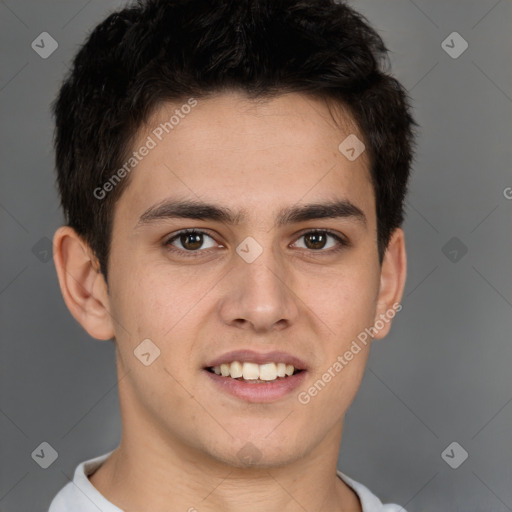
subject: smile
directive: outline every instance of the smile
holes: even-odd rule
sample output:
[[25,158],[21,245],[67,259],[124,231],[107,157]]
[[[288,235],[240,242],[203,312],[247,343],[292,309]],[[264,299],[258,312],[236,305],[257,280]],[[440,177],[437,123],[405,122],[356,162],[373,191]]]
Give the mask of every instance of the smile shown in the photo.
[[281,362],[277,363],[273,362],[262,364],[247,362],[234,361],[230,363],[225,363],[207,368],[207,370],[221,376],[253,383],[263,383],[275,381],[278,379],[284,379],[302,371],[297,369],[292,365]]

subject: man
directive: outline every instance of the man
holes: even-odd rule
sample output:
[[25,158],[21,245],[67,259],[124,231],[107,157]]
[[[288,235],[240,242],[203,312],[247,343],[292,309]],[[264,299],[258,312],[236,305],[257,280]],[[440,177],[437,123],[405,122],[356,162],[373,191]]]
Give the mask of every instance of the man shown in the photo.
[[117,449],[79,464],[72,481],[55,496],[49,512],[131,511],[399,511],[398,505],[385,505],[364,486],[336,469],[344,416],[360,385],[372,339],[385,337],[400,306],[406,275],[403,205],[412,157],[414,123],[403,87],[380,68],[387,49],[365,19],[349,7],[330,0],[215,0],[148,0],[113,13],[93,31],[79,53],[55,103],[58,183],[67,223],[54,234],[54,257],[63,297],[71,313],[93,338],[115,341],[123,435]]

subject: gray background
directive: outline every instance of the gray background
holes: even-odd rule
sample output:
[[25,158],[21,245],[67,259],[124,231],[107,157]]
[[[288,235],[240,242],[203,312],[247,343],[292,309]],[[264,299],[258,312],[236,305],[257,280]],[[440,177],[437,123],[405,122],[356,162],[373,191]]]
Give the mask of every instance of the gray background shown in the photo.
[[[389,337],[375,343],[360,392],[347,415],[340,458],[341,470],[368,486],[384,501],[398,502],[410,511],[512,511],[512,354],[511,201],[512,193],[511,152],[512,118],[512,3],[508,0],[421,0],[351,1],[378,29],[391,51],[393,71],[409,90],[421,128],[417,156],[410,187],[405,225],[408,253],[408,275],[402,310],[396,317]],[[70,59],[91,28],[122,2],[106,1],[0,1],[0,98],[2,110],[0,140],[1,167],[0,218],[2,238],[0,268],[1,347],[0,362],[0,511],[46,511],[52,497],[71,478],[76,464],[117,447],[121,432],[113,344],[90,339],[68,312],[61,297],[48,243],[62,220],[53,179],[52,127],[49,109]],[[30,46],[43,30],[58,40],[58,50],[44,60]],[[43,470],[30,455],[45,440],[59,453],[56,462]],[[440,455],[455,440],[470,454],[461,466],[453,470]],[[469,48],[455,60],[440,45],[455,30],[469,43]],[[458,461],[459,448],[449,454]]]

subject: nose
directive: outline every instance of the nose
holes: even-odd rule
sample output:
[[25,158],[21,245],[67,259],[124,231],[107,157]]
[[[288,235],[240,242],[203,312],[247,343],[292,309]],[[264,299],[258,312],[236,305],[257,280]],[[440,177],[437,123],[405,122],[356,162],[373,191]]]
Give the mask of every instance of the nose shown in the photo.
[[283,259],[273,250],[267,246],[254,261],[248,262],[238,255],[234,256],[234,268],[230,271],[224,296],[221,301],[220,308],[220,314],[225,324],[244,329],[250,329],[256,333],[261,333],[284,329],[294,324],[299,316],[299,299],[294,289],[293,276]]

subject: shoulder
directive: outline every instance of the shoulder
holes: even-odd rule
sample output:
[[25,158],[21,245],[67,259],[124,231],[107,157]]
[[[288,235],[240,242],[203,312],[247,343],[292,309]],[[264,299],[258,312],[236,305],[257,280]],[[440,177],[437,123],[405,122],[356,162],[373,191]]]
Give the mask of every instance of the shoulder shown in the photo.
[[337,471],[338,476],[348,485],[351,487],[358,496],[361,502],[362,508],[362,512],[407,512],[404,508],[396,504],[383,504],[380,499],[376,496],[364,485],[352,479],[340,471]]
[[74,512],[97,512],[102,509],[102,512],[122,512],[122,510],[110,503],[92,484],[88,478],[109,456],[113,452],[109,452],[96,457],[82,462],[76,467],[72,481],[68,482],[54,497],[47,512],[69,512],[71,509]]

